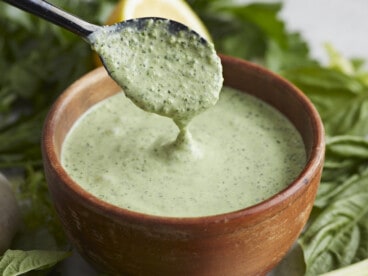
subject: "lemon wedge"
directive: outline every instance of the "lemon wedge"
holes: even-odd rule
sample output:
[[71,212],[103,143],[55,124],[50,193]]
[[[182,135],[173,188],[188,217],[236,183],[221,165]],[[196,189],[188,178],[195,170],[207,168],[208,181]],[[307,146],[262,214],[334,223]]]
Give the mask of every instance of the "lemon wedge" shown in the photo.
[[134,18],[149,17],[161,17],[177,21],[187,26],[195,31],[208,40],[211,41],[210,34],[200,19],[187,3],[183,0],[120,0],[110,16],[106,23],[109,25],[118,22]]

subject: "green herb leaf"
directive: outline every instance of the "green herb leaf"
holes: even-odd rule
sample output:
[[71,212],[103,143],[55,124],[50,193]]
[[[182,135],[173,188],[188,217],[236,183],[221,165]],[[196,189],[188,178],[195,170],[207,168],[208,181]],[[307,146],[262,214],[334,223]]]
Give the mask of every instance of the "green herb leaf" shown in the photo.
[[30,251],[12,250],[7,250],[0,260],[0,274],[4,276],[11,276],[20,275],[24,274],[33,270],[41,270],[49,268],[70,255],[70,252],[52,251],[48,251],[34,250]]
[[368,181],[368,168],[361,173],[354,175],[342,184],[343,188],[331,198],[329,203],[318,216],[312,219],[311,223],[307,230],[300,239],[300,243],[304,251],[307,267],[306,275],[316,275],[341,267],[348,265],[363,258],[366,252],[368,224],[367,222],[368,214]]
[[277,13],[281,10],[281,3],[253,3],[248,5],[235,3],[235,1],[211,0],[193,0],[188,1],[200,16],[208,28],[213,38],[217,50],[222,53],[250,60],[262,60],[263,62],[270,41],[273,41],[283,49],[287,48],[288,38],[284,28],[284,23],[277,17]]
[[323,120],[327,136],[326,143],[326,154],[322,180],[315,203],[315,207],[307,229],[302,235],[299,241],[303,249],[306,266],[306,275],[316,275],[355,263],[368,257],[367,243],[368,239],[368,209],[367,205],[368,199],[368,142],[367,138],[368,130],[368,88],[363,77],[362,63],[346,60],[329,45],[328,49],[331,60],[330,65],[326,67],[318,65],[294,67],[281,73],[302,89],[313,102],[317,108]]

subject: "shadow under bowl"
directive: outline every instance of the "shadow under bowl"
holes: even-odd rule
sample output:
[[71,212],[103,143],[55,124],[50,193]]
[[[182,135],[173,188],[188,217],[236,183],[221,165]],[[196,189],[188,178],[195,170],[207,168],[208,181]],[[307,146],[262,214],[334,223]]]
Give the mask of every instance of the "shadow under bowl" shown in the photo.
[[225,85],[251,94],[272,105],[287,117],[295,126],[302,136],[307,154],[307,162],[302,172],[289,186],[269,199],[258,204],[238,211],[212,216],[192,218],[178,218],[153,216],[134,212],[114,206],[97,198],[83,189],[71,179],[61,165],[60,156],[62,145],[66,135],[77,119],[93,105],[122,90],[107,74],[104,68],[97,69],[84,76],[73,84],[60,96],[51,109],[45,122],[42,143],[44,168],[52,199],[67,236],[84,258],[98,270],[117,275],[264,275],[274,267],[284,256],[299,236],[309,217],[320,181],[324,156],[324,131],[319,115],[311,103],[301,91],[284,79],[258,66],[239,59],[221,55]]

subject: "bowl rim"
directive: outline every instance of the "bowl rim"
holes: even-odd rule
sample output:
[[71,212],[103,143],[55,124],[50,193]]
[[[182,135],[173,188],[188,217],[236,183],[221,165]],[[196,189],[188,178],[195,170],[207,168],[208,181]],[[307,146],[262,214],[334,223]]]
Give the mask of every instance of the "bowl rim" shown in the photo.
[[102,66],[87,73],[70,85],[56,100],[51,107],[45,120],[42,135],[42,151],[44,161],[52,171],[58,175],[68,192],[88,208],[110,217],[121,218],[141,223],[175,225],[200,225],[224,221],[226,222],[240,218],[255,218],[257,214],[265,212],[277,206],[281,209],[286,208],[287,204],[282,205],[287,201],[299,197],[301,192],[306,185],[323,166],[325,149],[324,128],[320,117],[316,109],[312,103],[303,92],[290,82],[282,77],[263,67],[247,61],[237,58],[219,54],[222,60],[226,62],[234,62],[251,69],[267,75],[272,79],[283,84],[288,89],[294,92],[311,116],[312,127],[314,133],[312,146],[310,156],[301,172],[287,187],[265,200],[252,206],[230,212],[213,215],[193,217],[179,217],[161,216],[142,213],[122,208],[114,205],[102,200],[85,190],[70,177],[62,166],[57,153],[53,134],[56,126],[55,118],[71,100],[75,94],[81,91],[82,84],[86,78],[93,79],[89,86],[97,83],[108,77],[106,70]]

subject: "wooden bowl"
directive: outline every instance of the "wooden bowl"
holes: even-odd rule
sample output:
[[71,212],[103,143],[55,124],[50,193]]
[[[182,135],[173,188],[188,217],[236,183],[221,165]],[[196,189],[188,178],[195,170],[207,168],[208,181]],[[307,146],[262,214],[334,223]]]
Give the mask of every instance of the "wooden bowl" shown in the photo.
[[264,202],[238,211],[212,216],[192,218],[175,218],[153,216],[134,212],[114,206],[97,198],[83,189],[69,177],[60,162],[60,153],[65,136],[78,118],[88,109],[96,103],[122,90],[108,76],[104,68],[97,69],[84,76],[69,87],[54,104],[45,122],[42,145],[45,171],[53,202],[65,230],[71,242],[86,260],[98,270],[116,275],[248,275],[264,275],[269,271],[281,260],[300,234],[310,214],[320,180],[324,156],[324,130],[319,116],[312,104],[297,88],[282,78],[256,65],[231,57],[221,56],[224,72],[225,85],[250,93],[275,107],[289,118],[303,137],[308,160],[303,172],[288,187]]

